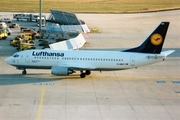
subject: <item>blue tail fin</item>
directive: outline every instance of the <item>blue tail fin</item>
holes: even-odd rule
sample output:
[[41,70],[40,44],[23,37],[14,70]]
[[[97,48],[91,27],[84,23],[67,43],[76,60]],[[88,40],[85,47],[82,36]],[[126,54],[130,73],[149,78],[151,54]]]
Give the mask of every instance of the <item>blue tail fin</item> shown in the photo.
[[169,24],[169,22],[161,22],[158,26],[147,38],[140,46],[133,48],[122,51],[125,52],[132,52],[147,53],[157,54],[161,53],[162,47],[165,39]]

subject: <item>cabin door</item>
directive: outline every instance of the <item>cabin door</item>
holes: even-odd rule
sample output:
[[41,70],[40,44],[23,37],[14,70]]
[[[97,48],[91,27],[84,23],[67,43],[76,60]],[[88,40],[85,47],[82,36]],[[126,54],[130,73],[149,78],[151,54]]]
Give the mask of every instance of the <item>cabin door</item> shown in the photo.
[[131,66],[135,66],[135,56],[131,56],[130,59],[130,64]]
[[25,62],[29,63],[30,62],[30,58],[29,54],[26,54],[25,57]]

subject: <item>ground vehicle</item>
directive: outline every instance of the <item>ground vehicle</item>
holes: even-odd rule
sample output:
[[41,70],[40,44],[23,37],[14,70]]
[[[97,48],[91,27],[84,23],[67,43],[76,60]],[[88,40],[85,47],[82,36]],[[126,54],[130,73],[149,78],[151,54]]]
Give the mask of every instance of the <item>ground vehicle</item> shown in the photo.
[[6,28],[7,34],[10,35],[12,34],[12,31],[8,28]]
[[20,44],[20,40],[11,40],[10,42],[10,46],[11,45],[14,47],[18,47]]
[[32,40],[32,38],[31,34],[21,34],[17,36],[16,35],[15,40],[11,40],[10,43],[10,45],[14,46],[12,47],[17,47],[17,50],[21,50],[30,49],[33,45],[34,47],[34,40]]
[[[37,22],[37,18],[39,17],[39,14],[35,14],[25,13],[21,13],[19,14],[15,14],[13,18],[17,20],[18,21],[33,21]],[[45,15],[42,15],[42,17],[45,17]]]
[[28,45],[26,44],[30,45],[34,45],[34,41],[32,37],[32,34],[28,33],[22,33],[18,35],[15,37],[15,40],[10,40],[10,45],[15,46],[13,47],[18,47],[20,50],[21,47],[20,46],[21,44],[25,44]]
[[17,38],[14,40],[10,40],[10,45],[12,45],[14,47],[19,47],[21,43],[22,45],[24,43],[25,44],[29,44],[33,45],[34,43],[34,41],[32,40],[26,40]]
[[7,35],[11,35],[12,33],[12,31],[7,27],[8,28],[4,28],[0,29],[0,30],[4,31],[2,30],[6,31]]
[[17,50],[20,51],[32,49],[35,49],[34,45],[32,44],[20,43],[19,47],[17,47]]
[[17,39],[21,39],[26,41],[34,39],[32,38],[32,34],[30,33],[22,33],[18,35],[14,38]]
[[13,21],[9,18],[1,18],[0,21],[1,22],[11,23]]
[[36,31],[30,28],[21,28],[21,33],[25,33],[35,35],[38,33]]
[[12,25],[8,27],[13,28],[20,28],[20,25],[16,23],[12,23]]
[[23,13],[19,14],[15,14],[13,18],[14,18],[18,21],[31,21],[32,19],[32,18],[31,14],[27,13]]
[[0,29],[0,39],[6,39],[8,35],[7,36],[7,31],[3,29]]
[[0,22],[0,29],[7,28],[8,27],[6,23],[4,22]]
[[21,43],[35,43],[29,40],[32,40],[32,36],[28,34],[20,34],[16,36],[15,39],[16,40],[10,40],[10,45],[12,45],[14,47],[19,47]]
[[[45,17],[43,17],[41,18],[42,22],[41,25],[42,23],[42,27],[45,27],[46,25],[46,21]],[[38,17],[37,20],[37,25],[39,28],[40,21],[40,17]]]

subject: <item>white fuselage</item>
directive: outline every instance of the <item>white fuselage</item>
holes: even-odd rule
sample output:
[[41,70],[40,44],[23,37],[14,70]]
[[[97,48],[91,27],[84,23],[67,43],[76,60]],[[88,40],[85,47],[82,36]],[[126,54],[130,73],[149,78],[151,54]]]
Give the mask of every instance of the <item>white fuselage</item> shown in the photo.
[[26,50],[28,51],[24,51],[16,53],[12,56],[8,57],[5,61],[10,64],[20,69],[32,68],[39,69],[51,69],[52,66],[60,66],[67,67],[73,70],[87,70],[85,69],[94,70],[119,70],[128,69],[136,67],[138,67],[150,64],[162,61],[164,58],[164,56],[160,54],[150,54],[130,52],[110,51],[105,51],[85,50]]

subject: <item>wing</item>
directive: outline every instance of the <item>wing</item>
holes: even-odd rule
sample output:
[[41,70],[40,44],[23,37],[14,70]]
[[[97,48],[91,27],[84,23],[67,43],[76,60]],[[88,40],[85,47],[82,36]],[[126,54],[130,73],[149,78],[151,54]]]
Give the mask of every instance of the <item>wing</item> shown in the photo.
[[86,69],[90,70],[94,70],[98,68],[97,67],[91,64],[84,63],[78,64],[73,63],[70,63],[66,64],[61,64],[57,66],[66,67],[72,70],[88,70]]

